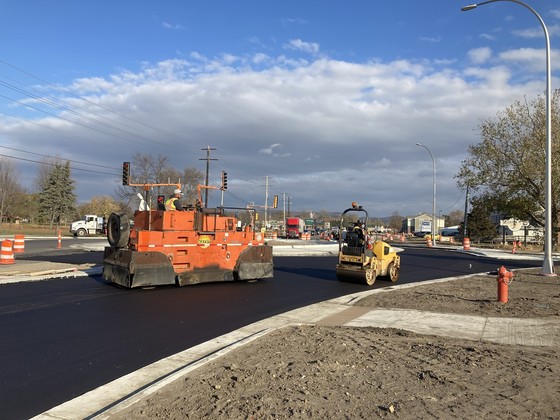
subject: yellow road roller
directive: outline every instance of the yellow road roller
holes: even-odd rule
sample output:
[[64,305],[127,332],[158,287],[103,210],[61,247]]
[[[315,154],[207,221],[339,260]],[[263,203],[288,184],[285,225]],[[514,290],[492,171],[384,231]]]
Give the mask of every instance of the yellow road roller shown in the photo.
[[342,212],[339,225],[339,244],[338,263],[336,267],[336,274],[339,281],[349,282],[364,283],[369,286],[373,285],[377,277],[382,277],[393,282],[399,280],[400,258],[394,248],[385,242],[378,240],[373,240],[367,233],[367,226],[368,212],[360,206],[353,202],[351,207]]

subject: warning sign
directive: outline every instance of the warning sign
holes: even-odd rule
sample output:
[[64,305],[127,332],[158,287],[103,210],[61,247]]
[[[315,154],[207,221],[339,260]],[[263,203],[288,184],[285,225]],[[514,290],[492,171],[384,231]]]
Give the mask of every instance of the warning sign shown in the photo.
[[211,237],[207,235],[201,235],[198,240],[198,244],[205,248],[211,245]]

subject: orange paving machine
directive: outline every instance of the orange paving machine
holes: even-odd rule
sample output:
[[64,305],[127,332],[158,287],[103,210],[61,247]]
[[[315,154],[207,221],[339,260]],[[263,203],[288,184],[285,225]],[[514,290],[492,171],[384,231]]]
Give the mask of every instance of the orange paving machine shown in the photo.
[[[125,214],[110,214],[107,226],[107,237],[110,246],[105,247],[102,278],[127,288],[144,287],[175,284],[180,286],[208,282],[247,280],[253,280],[273,277],[272,247],[264,242],[264,235],[252,228],[254,219],[254,209],[223,207],[209,208],[191,206],[185,211],[145,210],[135,212],[133,226]],[[238,214],[243,211],[249,212],[252,221],[242,228]]]

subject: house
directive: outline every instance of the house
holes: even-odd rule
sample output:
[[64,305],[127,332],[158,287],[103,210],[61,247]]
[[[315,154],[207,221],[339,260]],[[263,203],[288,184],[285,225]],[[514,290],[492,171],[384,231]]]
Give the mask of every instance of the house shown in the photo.
[[[433,215],[428,213],[421,213],[415,216],[408,216],[403,220],[403,224],[402,231],[406,233],[411,233],[415,232],[424,231],[430,232],[432,231],[431,227],[433,219]],[[436,224],[435,228],[436,232],[438,232],[445,227],[445,218],[440,217],[436,217]]]
[[522,238],[526,241],[538,241],[539,239],[544,237],[544,229],[540,227],[535,227],[529,224],[529,222],[513,218],[503,219],[499,220],[499,226],[498,230],[499,234],[506,238],[511,237],[515,239],[520,239]]

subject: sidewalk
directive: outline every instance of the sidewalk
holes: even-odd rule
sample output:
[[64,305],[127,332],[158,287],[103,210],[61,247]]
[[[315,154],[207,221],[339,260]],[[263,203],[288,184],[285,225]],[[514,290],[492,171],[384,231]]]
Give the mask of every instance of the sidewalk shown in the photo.
[[[502,318],[462,315],[445,315],[423,311],[411,310],[383,309],[353,306],[353,302],[367,296],[378,293],[387,293],[416,285],[394,285],[389,288],[370,290],[311,305],[254,323],[149,365],[38,415],[36,419],[108,418],[148,396],[189,372],[277,329],[295,325],[310,325],[395,328],[418,333],[505,344],[518,344],[528,346],[560,346],[560,320],[540,319]],[[20,260],[16,258],[15,264],[0,266],[0,284],[27,281],[34,281],[52,278],[83,276],[101,273],[101,266],[76,266],[69,264],[27,260]],[[336,255],[338,244],[333,243],[325,245],[301,244],[275,247],[275,255]],[[513,254],[500,251],[473,248],[470,253],[492,257],[523,259],[542,259],[542,255]],[[425,284],[451,281],[466,276],[421,282]]]

